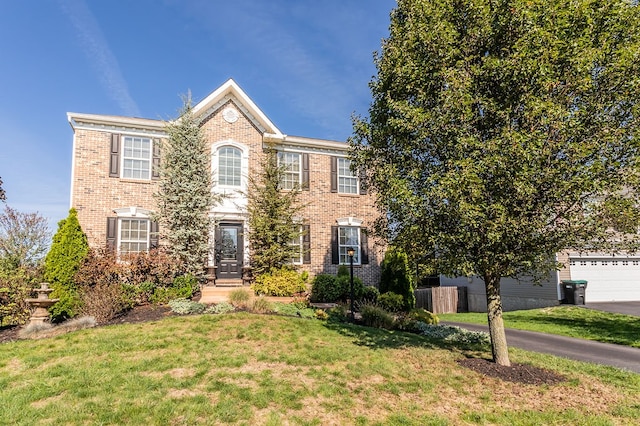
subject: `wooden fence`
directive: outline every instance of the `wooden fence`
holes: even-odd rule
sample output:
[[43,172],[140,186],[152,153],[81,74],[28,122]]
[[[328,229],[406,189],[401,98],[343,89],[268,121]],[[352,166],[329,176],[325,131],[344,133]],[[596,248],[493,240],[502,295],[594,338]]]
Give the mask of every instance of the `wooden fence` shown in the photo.
[[425,309],[433,313],[447,313],[468,312],[467,295],[467,287],[433,287],[431,288],[420,288],[415,291],[416,303],[416,307]]

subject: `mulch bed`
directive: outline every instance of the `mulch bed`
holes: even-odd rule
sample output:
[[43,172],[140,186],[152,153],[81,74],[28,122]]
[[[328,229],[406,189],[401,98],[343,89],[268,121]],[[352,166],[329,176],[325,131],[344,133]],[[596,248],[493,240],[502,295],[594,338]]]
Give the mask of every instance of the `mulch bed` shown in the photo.
[[510,366],[505,366],[499,365],[490,360],[477,358],[469,358],[458,361],[459,365],[463,366],[486,376],[497,378],[506,381],[524,384],[539,385],[552,385],[567,381],[565,377],[552,371],[547,370],[529,365],[515,363]]

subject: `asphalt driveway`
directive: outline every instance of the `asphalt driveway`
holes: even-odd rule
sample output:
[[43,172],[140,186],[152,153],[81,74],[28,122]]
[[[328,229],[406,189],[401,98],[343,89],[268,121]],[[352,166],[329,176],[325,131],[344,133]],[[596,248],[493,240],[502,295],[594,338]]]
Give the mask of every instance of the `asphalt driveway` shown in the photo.
[[[628,370],[633,372],[640,373],[640,348],[599,342],[543,333],[513,329],[505,329],[508,345],[535,352],[550,354],[570,359],[615,367]],[[444,324],[455,325],[467,330],[488,332],[488,326],[471,324],[448,322]]]
[[591,309],[608,312],[624,314],[638,316],[640,316],[640,301],[633,301],[629,302],[606,302],[586,303],[584,307]]

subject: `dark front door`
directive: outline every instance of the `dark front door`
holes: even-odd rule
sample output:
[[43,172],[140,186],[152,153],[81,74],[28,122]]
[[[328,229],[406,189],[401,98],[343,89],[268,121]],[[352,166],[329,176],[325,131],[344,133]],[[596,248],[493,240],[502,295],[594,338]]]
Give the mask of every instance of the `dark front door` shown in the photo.
[[242,277],[243,255],[243,235],[242,231],[243,227],[242,223],[220,223],[217,228],[216,237],[216,246],[217,278],[224,279],[238,279]]

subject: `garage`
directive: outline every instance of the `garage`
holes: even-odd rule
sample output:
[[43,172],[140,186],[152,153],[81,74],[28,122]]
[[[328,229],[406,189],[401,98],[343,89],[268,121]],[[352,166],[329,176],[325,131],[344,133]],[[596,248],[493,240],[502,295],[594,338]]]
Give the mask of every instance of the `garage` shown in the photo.
[[633,257],[589,256],[571,256],[569,261],[571,277],[572,280],[588,280],[585,297],[587,303],[596,302],[625,301],[640,301],[640,257]]

